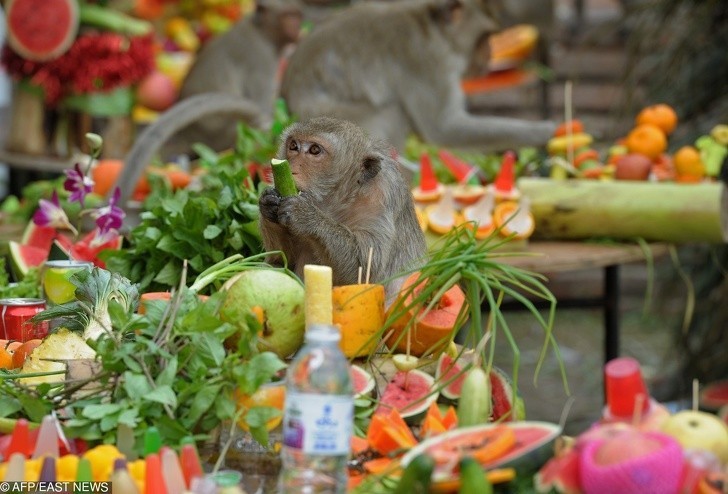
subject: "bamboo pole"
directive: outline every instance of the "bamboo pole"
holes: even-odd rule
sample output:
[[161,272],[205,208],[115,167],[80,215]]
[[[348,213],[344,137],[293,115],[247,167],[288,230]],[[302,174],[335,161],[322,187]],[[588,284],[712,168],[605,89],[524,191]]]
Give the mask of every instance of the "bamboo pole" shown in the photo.
[[660,241],[677,243],[700,242],[719,243],[728,242],[728,196],[725,185],[719,182],[694,184],[659,183],[630,181],[558,180],[532,178],[521,178],[517,184],[524,195],[530,198],[532,212],[536,221],[534,238],[549,239],[568,239],[611,238],[617,240],[628,240],[640,238],[650,241]]

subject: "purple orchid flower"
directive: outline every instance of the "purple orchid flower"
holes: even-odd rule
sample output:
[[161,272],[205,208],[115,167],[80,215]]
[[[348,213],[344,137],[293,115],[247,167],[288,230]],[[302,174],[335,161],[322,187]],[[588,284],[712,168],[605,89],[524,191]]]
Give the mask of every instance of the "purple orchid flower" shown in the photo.
[[93,180],[82,172],[79,164],[77,162],[73,169],[65,170],[66,178],[63,185],[65,190],[72,193],[71,194],[68,201],[76,201],[83,205],[86,195],[92,192],[94,184]]
[[98,235],[105,236],[110,230],[118,230],[122,225],[125,212],[116,204],[119,203],[121,191],[119,187],[116,187],[114,193],[110,199],[108,205],[100,208],[94,211],[93,216],[99,231]]
[[61,208],[58,197],[57,192],[54,191],[50,201],[45,199],[40,199],[38,208],[34,214],[33,221],[37,226],[47,226],[62,229],[69,229],[75,232],[75,228],[71,224],[65,211]]

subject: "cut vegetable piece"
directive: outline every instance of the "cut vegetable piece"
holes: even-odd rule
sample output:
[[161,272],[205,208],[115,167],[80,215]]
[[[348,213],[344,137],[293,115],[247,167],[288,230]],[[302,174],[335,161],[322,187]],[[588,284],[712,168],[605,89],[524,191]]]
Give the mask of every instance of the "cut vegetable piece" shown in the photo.
[[502,160],[500,169],[494,181],[493,185],[497,195],[511,197],[515,188],[515,167],[516,155],[512,150],[505,152]]
[[486,188],[480,185],[468,184],[459,184],[451,187],[453,194],[453,198],[461,205],[467,206],[472,205],[479,201],[486,193]]
[[290,163],[286,160],[272,159],[271,162],[274,184],[280,195],[285,197],[290,196],[294,196],[298,194],[298,191],[290,169]]
[[478,169],[474,166],[469,164],[443,149],[438,151],[438,155],[445,165],[451,172],[458,183],[464,184],[476,176]]

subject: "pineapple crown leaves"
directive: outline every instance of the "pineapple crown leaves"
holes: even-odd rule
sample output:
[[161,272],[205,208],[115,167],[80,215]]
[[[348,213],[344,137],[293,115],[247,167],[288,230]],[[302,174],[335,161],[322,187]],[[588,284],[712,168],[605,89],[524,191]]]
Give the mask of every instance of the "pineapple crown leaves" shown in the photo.
[[81,270],[71,275],[70,282],[76,287],[75,294],[76,300],[47,309],[34,316],[32,322],[39,322],[53,319],[69,329],[77,331],[85,331],[95,321],[103,326],[104,322],[110,321],[108,314],[109,304],[113,302],[119,304],[124,312],[131,312],[138,306],[139,298],[138,286],[119,274],[95,266],[90,270]]

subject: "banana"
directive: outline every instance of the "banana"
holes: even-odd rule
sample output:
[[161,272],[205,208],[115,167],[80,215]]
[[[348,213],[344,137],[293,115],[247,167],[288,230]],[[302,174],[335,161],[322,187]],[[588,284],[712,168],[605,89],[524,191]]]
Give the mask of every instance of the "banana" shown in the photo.
[[488,422],[492,411],[491,396],[491,387],[489,375],[479,366],[470,370],[463,383],[459,402],[457,410],[458,420],[458,427],[464,427],[481,424]]

